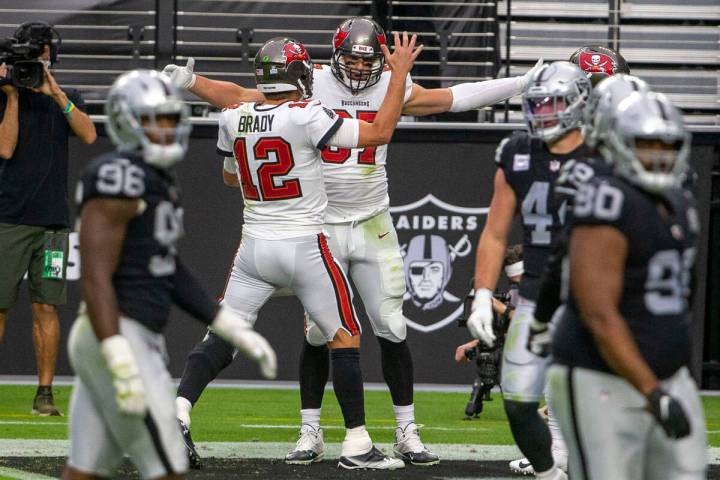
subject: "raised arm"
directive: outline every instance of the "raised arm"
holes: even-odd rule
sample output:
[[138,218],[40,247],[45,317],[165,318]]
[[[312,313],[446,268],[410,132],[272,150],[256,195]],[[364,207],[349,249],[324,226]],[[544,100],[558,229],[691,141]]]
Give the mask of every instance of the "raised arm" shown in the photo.
[[210,79],[194,73],[195,58],[190,57],[184,67],[172,64],[166,65],[162,72],[169,76],[176,87],[187,90],[207,102],[219,108],[225,108],[232,105],[244,102],[260,102],[266,99],[257,89],[248,89],[231,82]]

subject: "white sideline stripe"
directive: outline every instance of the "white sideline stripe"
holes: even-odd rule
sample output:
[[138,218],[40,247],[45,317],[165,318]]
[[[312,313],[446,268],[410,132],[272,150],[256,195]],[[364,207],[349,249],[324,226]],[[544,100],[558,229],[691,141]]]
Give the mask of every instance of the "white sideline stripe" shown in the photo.
[[8,477],[13,479],[26,480],[53,480],[54,477],[45,476],[21,470],[11,468],[7,467],[0,467],[0,476]]
[[[296,446],[294,442],[197,442],[196,447],[200,455],[206,457],[229,458],[280,459]],[[494,445],[446,444],[430,444],[431,450],[445,460],[497,461],[518,459],[521,454],[516,446]],[[70,442],[65,440],[9,439],[0,439],[0,457],[62,457],[68,455]],[[339,457],[341,444],[337,443],[327,443],[326,448],[329,459]],[[708,448],[708,461],[712,464],[720,464],[720,447]],[[375,444],[386,453],[392,453],[392,444]]]

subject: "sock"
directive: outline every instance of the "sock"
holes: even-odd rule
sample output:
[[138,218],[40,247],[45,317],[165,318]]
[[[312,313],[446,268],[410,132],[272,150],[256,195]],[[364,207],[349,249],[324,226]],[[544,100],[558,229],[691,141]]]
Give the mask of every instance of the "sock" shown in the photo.
[[329,375],[329,348],[325,345],[319,347],[313,346],[305,341],[301,352],[299,370],[299,376],[301,403],[301,410],[318,410],[318,423],[319,421],[319,409],[321,408],[324,391]]
[[36,396],[39,395],[52,395],[52,386],[50,385],[39,385],[37,388],[36,392]]
[[358,348],[331,349],[332,370],[334,390],[344,418],[346,428],[351,429],[365,425],[364,399],[363,382]]
[[414,404],[409,404],[411,405],[401,406],[393,405],[397,426],[403,430],[410,424],[415,422],[414,408]]
[[563,438],[559,425],[551,407],[550,408],[552,395],[550,388],[545,388],[545,397],[548,408],[548,425],[552,440],[552,448],[553,456],[558,464],[562,469],[563,463],[567,463],[568,450]]
[[390,391],[394,405],[402,405],[404,406],[413,404],[413,364],[411,355],[406,341],[396,343],[377,336],[381,351],[381,363],[383,376]]
[[177,396],[185,398],[193,405],[197,402],[202,393],[209,383],[216,378],[219,373],[232,362],[234,354],[234,347],[210,331],[204,340],[197,344],[189,354],[177,392]]
[[177,397],[175,401],[176,405],[176,414],[177,418],[183,422],[187,428],[190,428],[191,422],[190,412],[192,408],[190,401],[183,397]]
[[372,447],[372,441],[364,425],[346,429],[346,435],[341,448],[341,456],[355,456],[367,453]]
[[547,425],[537,412],[538,402],[521,402],[509,400],[504,400],[505,409],[514,439],[518,447],[532,465],[536,472],[545,472],[554,468],[554,461],[551,454],[551,436]]
[[300,409],[301,417],[301,431],[305,431],[309,425],[311,427],[315,430],[319,430],[320,426],[321,408],[315,409]]

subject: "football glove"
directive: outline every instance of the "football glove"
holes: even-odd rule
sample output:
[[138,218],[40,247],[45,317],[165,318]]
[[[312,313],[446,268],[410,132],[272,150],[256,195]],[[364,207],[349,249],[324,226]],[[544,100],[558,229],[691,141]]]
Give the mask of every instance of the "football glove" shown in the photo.
[[533,76],[537,71],[543,64],[543,58],[540,58],[533,67],[529,70],[523,75],[518,78],[520,79],[519,86],[523,93],[531,81]]
[[530,324],[527,348],[532,354],[545,358],[551,353],[551,333],[549,329],[549,324],[533,319],[532,323]]
[[648,409],[662,427],[669,438],[678,439],[688,436],[692,430],[686,414],[681,404],[672,396],[660,387],[656,387],[648,396]]
[[264,337],[252,329],[250,325],[239,316],[228,309],[221,306],[210,328],[216,334],[233,345],[240,352],[258,363],[260,367],[262,375],[266,378],[271,379],[275,378],[277,374],[277,360],[276,355],[273,349]]
[[492,292],[486,288],[475,289],[474,299],[471,308],[471,313],[467,320],[467,327],[471,335],[481,341],[490,348],[494,345],[496,338],[493,328]]
[[121,412],[130,415],[144,415],[146,408],[144,385],[140,376],[135,356],[128,341],[124,336],[117,334],[103,340],[100,345],[101,352],[111,373],[115,396],[118,407]]
[[193,71],[194,69],[195,59],[189,56],[186,66],[182,67],[174,64],[167,64],[161,72],[166,75],[177,88],[187,90],[193,87],[197,78]]

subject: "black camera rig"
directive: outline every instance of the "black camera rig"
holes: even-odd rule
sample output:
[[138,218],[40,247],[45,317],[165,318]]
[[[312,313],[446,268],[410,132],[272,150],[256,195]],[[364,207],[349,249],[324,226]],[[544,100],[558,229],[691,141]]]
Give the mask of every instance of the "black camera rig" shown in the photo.
[[26,22],[18,27],[13,37],[5,39],[0,39],[0,64],[4,63],[7,68],[6,76],[0,79],[0,85],[11,84],[19,88],[38,88],[44,83],[44,64],[38,59],[43,53],[45,45],[50,46],[50,62],[55,63],[60,43],[60,38],[57,30],[49,24],[42,22]]

